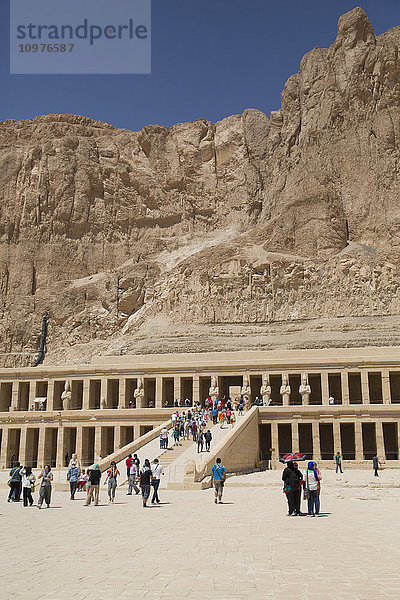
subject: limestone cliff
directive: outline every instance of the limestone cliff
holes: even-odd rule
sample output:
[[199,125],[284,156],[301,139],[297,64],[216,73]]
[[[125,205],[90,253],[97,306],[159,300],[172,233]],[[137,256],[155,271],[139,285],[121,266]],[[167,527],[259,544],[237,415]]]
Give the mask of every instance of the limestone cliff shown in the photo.
[[204,119],[167,128],[155,124],[135,133],[75,115],[49,115],[19,122],[13,120],[0,123],[0,354],[0,366],[31,365],[37,351],[42,314],[50,314],[46,364],[67,361],[87,362],[94,353],[191,351],[285,346],[295,347],[400,343],[396,331],[400,309],[399,254],[400,250],[399,153],[400,127],[400,26],[376,37],[365,13],[358,7],[339,19],[337,40],[327,49],[315,48],[302,59],[299,72],[288,80],[282,94],[282,107],[268,116],[255,109],[214,124]]

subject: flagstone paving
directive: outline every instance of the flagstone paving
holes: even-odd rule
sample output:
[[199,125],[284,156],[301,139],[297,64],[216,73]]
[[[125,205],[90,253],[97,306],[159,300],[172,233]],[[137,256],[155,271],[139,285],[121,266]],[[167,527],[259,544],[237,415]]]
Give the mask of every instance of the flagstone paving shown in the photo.
[[[359,499],[341,495],[341,480],[329,471],[323,473],[326,486],[322,491],[322,517],[286,517],[286,503],[279,484],[280,471],[227,480],[223,505],[214,505],[212,490],[196,491],[176,491],[162,490],[160,506],[143,509],[139,497],[125,495],[125,491],[117,490],[117,504],[107,505],[105,489],[101,491],[101,506],[83,507],[83,492],[74,503],[65,492],[54,492],[51,508],[40,510],[6,502],[6,490],[2,490],[3,504],[0,510],[2,553],[0,572],[0,600],[132,600],[136,598],[155,599],[228,600],[262,599],[351,600],[400,599],[399,503],[391,495],[400,489],[388,488],[387,497],[384,487],[378,500],[374,493]],[[347,493],[353,477],[355,484],[362,478],[374,484],[370,472],[346,472]],[[395,470],[381,473],[382,486],[388,473],[392,479],[400,479]]]

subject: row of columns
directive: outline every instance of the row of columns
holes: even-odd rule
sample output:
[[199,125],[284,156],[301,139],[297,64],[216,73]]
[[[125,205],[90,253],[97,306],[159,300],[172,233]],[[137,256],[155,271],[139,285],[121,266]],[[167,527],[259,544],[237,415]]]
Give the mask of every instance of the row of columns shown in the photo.
[[[46,462],[49,450],[46,446],[46,431],[57,430],[56,454],[56,464],[57,468],[63,467],[65,462],[65,453],[67,449],[70,453],[75,451],[81,459],[85,454],[85,429],[92,429],[90,425],[84,426],[80,425],[69,427],[71,429],[76,429],[76,441],[73,448],[67,448],[64,442],[64,435],[66,427],[62,426],[54,427],[42,425],[38,427],[32,427],[27,424],[23,424],[18,428],[5,427],[2,431],[0,457],[0,468],[6,468],[9,462],[11,451],[9,444],[9,440],[11,433],[14,429],[20,429],[20,440],[18,452],[18,459],[21,464],[26,464],[31,450],[28,446],[28,430],[38,429],[37,463],[38,467],[43,466]],[[102,451],[102,430],[113,428],[114,433],[113,452],[122,447],[121,438],[121,428],[124,426],[110,425],[99,425],[94,427],[94,460],[97,460]],[[141,435],[141,424],[133,425],[133,440],[138,439]],[[34,453],[36,456],[36,449]]]
[[[11,411],[19,410],[20,400],[20,386],[29,382],[29,392],[28,407],[34,404],[34,401],[37,396],[37,390],[36,388],[37,380],[12,381]],[[119,383],[118,398],[118,409],[127,408],[126,389],[126,382],[128,378],[109,378],[103,377],[99,379],[100,383],[100,398],[107,400],[108,392],[108,381],[117,380]],[[163,379],[172,379],[161,376],[149,377],[155,381],[155,393],[154,402],[156,408],[162,408],[163,404]],[[86,378],[79,380],[83,382],[82,395],[82,410],[90,410],[90,382],[96,380],[92,379]],[[47,386],[46,398],[47,396],[46,410],[54,411],[54,388],[56,380],[46,380]],[[192,376],[192,399],[193,403],[200,401],[200,378],[197,374]],[[182,385],[180,376],[173,377],[174,383],[174,399],[181,400],[181,395]],[[143,408],[141,405],[136,408]],[[129,399],[133,399],[132,395]],[[108,408],[106,403],[105,408]]]
[[[364,456],[363,451],[362,421],[354,421],[354,428],[355,452],[355,460],[363,460]],[[320,434],[319,429],[319,421],[312,421],[313,459],[317,462],[321,460]],[[375,430],[377,454],[380,458],[385,456],[385,450],[383,426],[383,421],[376,420],[375,422]],[[279,438],[278,429],[279,421],[271,421],[271,446],[275,451],[275,457],[278,458]],[[334,452],[341,451],[341,444],[340,421],[335,419],[332,423],[333,427],[333,436]],[[293,451],[299,451],[299,434],[298,423],[290,423],[292,436],[292,447]],[[398,451],[400,451],[400,423],[398,423],[397,432],[397,443]]]
[[[82,383],[82,410],[90,410],[90,381],[100,381],[100,398],[108,399],[108,381],[115,380],[119,381],[118,402],[118,408],[125,408],[127,404],[126,391],[126,384],[127,378],[123,377],[111,376],[97,379],[85,378],[81,379]],[[29,383],[29,394],[28,407],[32,405],[37,395],[37,384],[43,383],[34,379],[29,381],[12,381],[11,405],[10,409],[14,411],[19,409],[20,397],[20,386]],[[382,404],[391,404],[389,370],[380,370],[382,386]],[[155,392],[154,403],[156,408],[161,408],[163,404],[163,379],[173,379],[158,375],[149,379],[155,380]],[[360,370],[361,384],[362,404],[370,404],[370,394],[367,370]],[[320,372],[321,380],[322,404],[327,406],[330,394],[328,372],[324,371]],[[342,403],[346,406],[350,404],[349,384],[347,375],[348,371],[341,372]],[[54,411],[54,392],[55,380],[49,379],[47,383],[47,397],[46,410]],[[192,381],[192,399],[193,403],[200,401],[200,376],[195,374],[190,377]],[[174,376],[174,399],[182,400],[182,376]],[[252,390],[253,398],[260,395],[260,390]],[[141,409],[144,406],[136,406]],[[146,378],[142,377],[142,381]]]

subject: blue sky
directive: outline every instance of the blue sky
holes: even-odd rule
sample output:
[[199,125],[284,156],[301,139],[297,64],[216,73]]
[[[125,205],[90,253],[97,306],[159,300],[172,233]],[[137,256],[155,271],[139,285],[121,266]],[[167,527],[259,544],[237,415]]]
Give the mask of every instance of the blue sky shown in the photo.
[[81,114],[133,130],[155,123],[168,126],[198,118],[205,118],[216,121],[228,115],[240,113],[247,108],[258,108],[268,113],[280,106],[280,94],[287,78],[298,70],[301,57],[314,46],[327,47],[335,40],[338,16],[359,5],[366,11],[377,35],[400,24],[400,0],[366,0],[358,3],[345,0],[285,0],[156,0],[152,0],[152,75],[9,75],[9,0],[0,0],[0,120],[30,118],[40,114],[57,113]]

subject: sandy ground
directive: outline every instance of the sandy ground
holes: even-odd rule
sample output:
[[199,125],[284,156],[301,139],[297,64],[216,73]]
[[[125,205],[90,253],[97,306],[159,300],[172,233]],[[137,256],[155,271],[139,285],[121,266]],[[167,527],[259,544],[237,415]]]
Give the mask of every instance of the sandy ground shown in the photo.
[[118,489],[116,505],[109,505],[102,489],[100,506],[84,507],[82,492],[73,503],[66,492],[54,492],[51,509],[24,508],[21,504],[7,503],[3,489],[3,507],[0,514],[2,549],[0,598],[18,600],[131,600],[137,596],[148,600],[189,598],[193,600],[218,599],[305,599],[342,600],[390,598],[396,600],[400,598],[399,494],[400,471],[382,470],[378,481],[370,471],[352,471],[336,476],[333,470],[324,472],[321,499],[322,514],[319,518],[287,517],[285,498],[282,493],[279,470],[228,479],[222,506],[213,504],[213,490],[183,492],[163,490],[161,494],[162,505],[143,509],[139,496],[128,497]]

